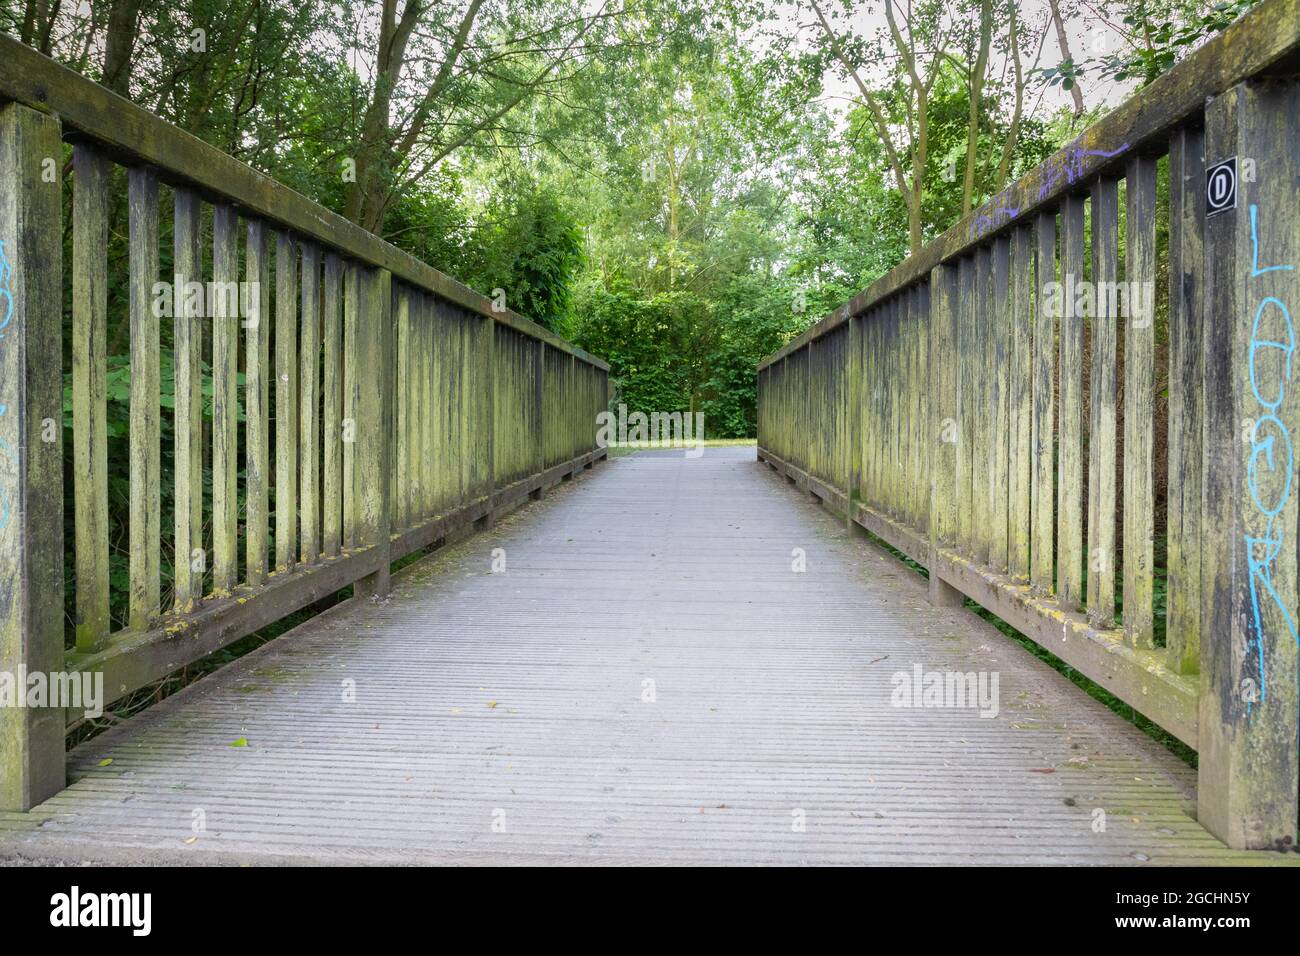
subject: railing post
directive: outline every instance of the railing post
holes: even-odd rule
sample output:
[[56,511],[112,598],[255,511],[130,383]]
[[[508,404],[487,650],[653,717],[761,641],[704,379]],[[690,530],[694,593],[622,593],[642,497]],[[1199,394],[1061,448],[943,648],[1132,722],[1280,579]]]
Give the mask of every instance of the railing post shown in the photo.
[[391,428],[393,401],[391,358],[392,312],[392,275],[388,269],[359,266],[359,320],[357,331],[355,360],[360,390],[357,400],[355,487],[351,490],[357,497],[358,545],[376,547],[379,553],[377,570],[354,584],[354,597],[383,597],[389,592],[390,510]]
[[861,408],[862,396],[861,329],[862,316],[850,316],[848,320],[847,340],[849,352],[847,358],[847,380],[845,388],[846,412],[845,425],[847,432],[845,445],[847,454],[845,499],[846,503],[846,524],[849,529],[853,527],[860,486],[859,473],[861,458]]
[[1293,317],[1300,304],[1300,212],[1292,121],[1300,112],[1300,84],[1248,80],[1207,104],[1205,147],[1208,198],[1227,197],[1228,173],[1216,174],[1215,166],[1235,157],[1236,205],[1209,214],[1205,222],[1205,432],[1198,817],[1207,830],[1234,848],[1284,847],[1294,841],[1297,809],[1297,651],[1298,589],[1297,547],[1300,488],[1295,487],[1295,436],[1300,433],[1300,379],[1293,375],[1297,342]]
[[959,411],[960,395],[954,361],[958,328],[954,289],[957,270],[952,266],[940,264],[931,270],[929,312],[929,420],[923,424],[930,447],[929,583],[930,602],[943,607],[961,606],[965,600],[962,593],[940,578],[935,559],[939,546],[953,544],[956,531],[956,473],[959,442],[963,440]]
[[[17,104],[0,106],[0,673],[17,695],[27,695],[27,674],[63,671],[62,312],[61,131],[58,119]],[[0,810],[28,810],[65,786],[65,714],[61,707],[0,706]]]

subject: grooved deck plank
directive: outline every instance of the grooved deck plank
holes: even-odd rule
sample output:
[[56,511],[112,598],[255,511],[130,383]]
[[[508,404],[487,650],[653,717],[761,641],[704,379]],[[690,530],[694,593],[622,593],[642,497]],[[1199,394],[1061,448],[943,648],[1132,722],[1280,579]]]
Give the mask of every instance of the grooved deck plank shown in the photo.
[[[342,605],[73,752],[70,787],[29,814],[0,814],[0,855],[207,862],[976,863],[1012,864],[1271,863],[1296,858],[1228,852],[1192,819],[1194,771],[981,620],[962,610],[929,606],[924,581],[754,461],[753,448],[708,448],[700,459],[650,451],[612,461],[474,537],[398,574],[389,600]],[[893,708],[891,676],[918,663],[925,669],[998,672],[1000,711]],[[494,548],[505,549],[505,573],[489,573]],[[793,548],[805,549],[806,572],[791,571]],[[207,828],[187,845],[198,810]],[[1098,807],[1106,812],[1106,831],[1093,830]],[[647,680],[654,680],[654,702],[642,701]]]

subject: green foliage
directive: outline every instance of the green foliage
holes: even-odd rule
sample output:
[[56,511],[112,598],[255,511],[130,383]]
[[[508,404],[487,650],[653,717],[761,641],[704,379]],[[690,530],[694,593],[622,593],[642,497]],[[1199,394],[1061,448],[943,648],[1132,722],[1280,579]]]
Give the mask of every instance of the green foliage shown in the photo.
[[554,188],[525,177],[503,183],[493,194],[483,218],[471,232],[462,279],[491,295],[501,288],[508,306],[550,329],[565,334],[568,330],[572,286],[583,257],[581,234],[574,217]]

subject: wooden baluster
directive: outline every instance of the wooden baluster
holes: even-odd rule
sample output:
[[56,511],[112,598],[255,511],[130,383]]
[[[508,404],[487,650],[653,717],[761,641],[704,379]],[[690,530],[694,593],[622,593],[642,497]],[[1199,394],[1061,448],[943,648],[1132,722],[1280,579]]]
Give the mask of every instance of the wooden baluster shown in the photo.
[[208,564],[203,539],[203,445],[204,401],[202,389],[203,328],[207,317],[202,290],[201,202],[196,191],[178,186],[174,192],[174,321],[173,348],[175,397],[174,410],[175,511],[174,515],[175,609],[187,613],[203,595],[203,575]]
[[1138,155],[1128,163],[1126,179],[1126,279],[1130,290],[1140,290],[1136,298],[1143,308],[1131,301],[1125,323],[1124,398],[1123,620],[1125,633],[1132,644],[1142,647],[1153,647],[1153,576],[1154,492],[1153,488],[1154,350],[1156,251],[1156,160]]
[[[213,594],[228,595],[236,586],[238,537],[237,520],[237,433],[238,403],[236,369],[238,345],[238,317],[231,313],[229,296],[218,294],[213,311],[213,465]],[[238,286],[238,262],[236,244],[236,213],[232,206],[220,204],[213,208],[213,288],[220,290]]]
[[245,481],[246,491],[245,550],[246,582],[254,587],[265,583],[268,569],[269,501],[268,491],[269,465],[268,431],[269,421],[270,330],[271,326],[270,299],[271,276],[268,241],[265,225],[258,220],[248,220],[247,225],[245,268],[249,292],[248,301],[249,311],[243,322],[245,330]]
[[1114,179],[1103,178],[1093,185],[1091,201],[1091,216],[1093,267],[1092,280],[1097,292],[1092,320],[1089,447],[1087,608],[1090,621],[1101,629],[1113,626],[1115,609],[1116,405],[1118,317],[1111,312],[1104,290],[1118,281],[1118,184]]
[[300,516],[299,559],[306,564],[314,563],[319,556],[321,544],[320,437],[319,399],[321,352],[321,249],[315,242],[304,242],[302,246],[301,277],[301,339],[299,353],[299,433],[300,467],[299,512]]
[[275,418],[276,471],[275,476],[275,541],[277,570],[292,569],[296,557],[298,453],[297,441],[298,423],[297,401],[298,393],[297,333],[298,329],[297,253],[295,239],[288,231],[277,231],[276,237]]
[[1008,303],[1010,276],[1010,241],[1007,236],[995,238],[991,250],[990,306],[988,312],[990,324],[989,340],[992,353],[991,385],[992,393],[991,459],[990,508],[991,533],[990,548],[990,567],[995,572],[1006,573],[1009,565],[1009,458],[1011,439],[1008,398],[1010,377],[1008,340],[1011,318]]
[[[106,399],[107,275],[109,162],[94,146],[82,143],[74,147],[73,234],[73,319],[72,356],[76,597],[76,650],[83,652],[101,649],[110,632],[110,600]],[[177,515],[181,514],[181,498],[177,498]],[[178,246],[182,229],[178,220]]]
[[1034,227],[1035,285],[1033,293],[1033,349],[1034,358],[1031,450],[1033,461],[1031,472],[1031,583],[1041,595],[1053,591],[1054,585],[1055,415],[1055,387],[1058,317],[1045,307],[1047,286],[1056,281],[1056,213],[1051,211],[1038,214]]
[[342,515],[344,488],[342,471],[343,365],[341,331],[342,287],[342,263],[336,252],[328,251],[325,256],[322,295],[322,331],[323,347],[322,380],[322,550],[326,557],[338,556],[342,537]]
[[129,234],[130,364],[131,369],[129,454],[130,474],[129,532],[130,559],[129,625],[141,631],[151,626],[160,614],[160,435],[160,337],[159,317],[155,311],[153,289],[159,275],[158,188],[157,172],[149,167],[133,167],[128,171]]
[[1084,199],[1079,195],[1066,196],[1062,208],[1062,241],[1061,264],[1062,282],[1067,291],[1060,321],[1060,358],[1059,362],[1060,404],[1058,440],[1057,595],[1065,610],[1079,610],[1083,596],[1082,528],[1083,462],[1082,400],[1083,318],[1077,314],[1069,290],[1071,285],[1084,281]]
[[1166,649],[1169,666],[1179,673],[1195,673],[1199,666],[1201,617],[1201,491],[1204,354],[1202,350],[1204,291],[1202,232],[1205,212],[1203,132],[1193,127],[1177,131],[1170,144],[1169,299],[1169,359],[1167,607]]
[[1027,582],[1030,576],[1033,452],[1032,437],[1033,411],[1033,331],[1032,320],[1033,288],[1032,233],[1028,226],[1017,226],[1011,234],[1010,291],[1010,366],[1008,406],[1010,448],[1008,457],[1009,515],[1008,571],[1014,581]]

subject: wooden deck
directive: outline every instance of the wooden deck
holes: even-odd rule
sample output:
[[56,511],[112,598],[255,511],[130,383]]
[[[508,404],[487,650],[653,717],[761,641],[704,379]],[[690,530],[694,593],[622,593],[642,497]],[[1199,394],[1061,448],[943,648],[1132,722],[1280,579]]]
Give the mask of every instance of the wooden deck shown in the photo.
[[[974,615],[930,606],[922,580],[757,462],[753,447],[711,448],[694,461],[677,452],[644,452],[601,465],[546,498],[398,575],[388,600],[342,605],[78,750],[70,758],[71,786],[29,814],[0,814],[0,857],[178,862],[532,862],[1133,864],[1279,862],[1292,857],[1228,852],[1191,818],[1196,774],[1187,766]],[[990,719],[971,709],[907,709],[891,706],[892,676],[918,664],[928,671],[998,672],[1001,710]],[[497,548],[504,550],[505,573],[489,573]],[[791,571],[796,547],[806,554],[806,572]],[[355,702],[345,702],[346,681],[355,682]]]

